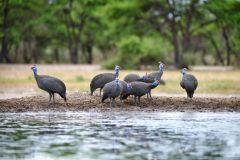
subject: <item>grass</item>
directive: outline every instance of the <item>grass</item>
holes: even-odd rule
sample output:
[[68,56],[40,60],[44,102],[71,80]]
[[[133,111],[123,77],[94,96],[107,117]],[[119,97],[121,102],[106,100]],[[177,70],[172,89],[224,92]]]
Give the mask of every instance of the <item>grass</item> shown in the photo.
[[[234,70],[230,71],[192,71],[190,73],[196,76],[199,82],[197,93],[203,93],[210,94],[208,93],[231,94],[240,94],[240,70]],[[98,70],[92,70],[90,71],[83,68],[78,70],[77,68],[73,70],[67,67],[67,65],[64,69],[60,69],[57,67],[52,68],[48,66],[40,66],[39,69],[39,74],[43,74],[50,75],[58,77],[64,81],[69,91],[89,91],[89,85],[92,78],[97,74],[105,72],[112,72],[114,71]],[[36,83],[31,71],[27,65],[23,65],[23,67],[17,67],[12,66],[10,67],[6,66],[0,66],[0,91],[7,89],[5,88],[15,89],[22,88],[27,90],[31,89],[32,90],[38,91]],[[162,93],[179,94],[184,93],[183,89],[180,87],[179,83],[182,77],[179,71],[168,71],[168,70],[164,72],[162,79],[166,81],[166,85],[157,87],[153,92],[156,93]],[[129,73],[137,73],[140,75],[144,75],[146,71],[133,71],[135,70],[128,71],[125,70],[120,72],[120,79],[123,79],[124,76]]]

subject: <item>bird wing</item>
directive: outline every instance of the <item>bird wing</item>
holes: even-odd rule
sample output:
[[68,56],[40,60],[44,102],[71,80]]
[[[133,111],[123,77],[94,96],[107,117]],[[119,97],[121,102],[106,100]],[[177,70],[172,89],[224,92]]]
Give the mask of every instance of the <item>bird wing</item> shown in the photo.
[[185,89],[183,79],[180,83],[180,86],[184,89]]
[[198,84],[198,83],[197,79],[193,76],[194,78],[195,90],[197,88]]
[[160,80],[163,73],[159,71],[154,71],[156,72],[153,72],[149,74],[148,73],[148,77],[150,77],[154,79]]
[[90,85],[92,86],[96,86],[94,85],[98,86],[100,85],[102,88],[103,86],[99,84],[104,84],[103,85],[108,82],[110,82],[115,79],[115,75],[112,73],[103,73],[101,74],[100,74],[94,77],[92,80]]
[[196,89],[198,84],[197,80],[194,76],[190,74],[187,74],[183,76],[182,82],[185,89],[191,90],[195,90]]
[[43,86],[44,84],[45,89],[46,89],[53,92],[61,93],[65,93],[66,91],[66,87],[64,83],[60,80],[57,78],[49,76],[42,76],[41,79]]

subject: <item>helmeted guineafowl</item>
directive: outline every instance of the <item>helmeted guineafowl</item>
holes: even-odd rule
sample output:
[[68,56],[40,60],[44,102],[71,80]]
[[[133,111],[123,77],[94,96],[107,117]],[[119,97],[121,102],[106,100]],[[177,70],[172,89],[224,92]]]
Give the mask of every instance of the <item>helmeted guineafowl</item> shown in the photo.
[[115,80],[104,85],[103,90],[102,102],[104,102],[105,99],[110,98],[111,107],[112,105],[114,108],[115,104],[115,98],[119,96],[120,96],[121,92],[122,94],[123,87],[121,83],[120,83],[118,79]]
[[108,83],[115,80],[117,76],[118,78],[119,74],[119,66],[116,66],[115,69],[115,74],[111,73],[104,73],[96,75],[91,81],[90,86],[90,91],[92,96],[93,94],[93,93],[96,89],[100,88],[100,95],[101,97],[101,93],[102,89],[106,83]]
[[58,93],[64,100],[66,103],[66,87],[65,85],[60,79],[53,77],[45,75],[38,75],[37,72],[37,67],[35,66],[31,67],[31,68],[34,74],[34,76],[36,80],[38,87],[43,90],[49,93],[49,105],[51,101],[52,96],[53,98],[53,102],[55,105],[54,94],[54,93]]
[[138,96],[138,103],[140,106],[140,98],[145,95],[150,93],[151,89],[156,87],[159,83],[159,81],[157,80],[152,83],[138,82],[139,81],[129,83],[127,87],[128,87],[128,93],[122,97],[124,98],[122,99],[126,99],[129,95],[134,95],[134,99],[136,105],[137,103],[136,99]]
[[141,78],[140,77],[140,76],[136,74],[132,74],[134,73],[130,74],[129,74],[124,77],[124,81],[128,83],[135,81],[136,81]]
[[137,81],[139,81],[147,83],[152,83],[156,80],[158,80],[161,84],[165,84],[166,83],[162,80],[161,79],[161,78],[163,74],[164,68],[164,64],[160,62],[158,63],[160,63],[159,66],[159,71],[156,71],[145,75],[138,79]]
[[147,97],[149,94],[150,98],[152,98],[151,95],[151,90],[157,87],[160,83],[160,81],[159,80],[155,80],[151,85],[151,87],[149,88],[151,88],[148,94],[147,93]]
[[130,91],[131,93],[131,88],[130,84],[124,81],[121,81],[120,79],[120,83],[121,83],[123,88],[121,94],[120,95],[120,99],[123,104],[122,100],[123,102],[124,98],[122,97],[126,97],[125,100],[127,98],[126,95],[130,96],[129,95]]
[[197,86],[198,86],[198,82],[196,78],[192,75],[191,74],[187,74],[187,69],[185,68],[183,68],[181,72],[183,76],[182,79],[182,81],[180,83],[181,87],[186,90],[187,94],[187,97],[192,98],[195,90],[196,90]]

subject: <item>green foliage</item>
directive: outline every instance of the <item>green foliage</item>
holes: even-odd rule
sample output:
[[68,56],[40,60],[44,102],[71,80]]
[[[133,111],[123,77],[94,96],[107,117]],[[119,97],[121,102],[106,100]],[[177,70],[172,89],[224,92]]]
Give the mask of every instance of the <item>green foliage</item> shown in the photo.
[[[104,66],[111,68],[116,64],[120,65],[124,68],[138,68],[142,65],[150,65],[162,61],[173,65],[177,47],[180,60],[184,63],[192,65],[205,63],[203,59],[208,59],[208,64],[226,64],[227,53],[230,52],[232,64],[238,64],[240,58],[239,53],[240,47],[240,1],[234,0],[182,1],[172,0],[176,3],[167,3],[171,1],[155,0],[146,1],[134,0],[39,0],[3,0],[0,4],[0,9],[3,10],[6,6],[6,2],[9,2],[8,9],[7,26],[1,25],[0,37],[2,41],[6,36],[8,41],[6,48],[9,48],[9,56],[13,62],[40,63],[49,63],[56,62],[53,50],[58,49],[60,63],[69,63],[76,59],[81,63],[99,62],[103,61]],[[229,38],[228,40],[230,51],[226,47],[226,38],[223,37],[223,29]],[[4,24],[4,15],[0,14],[0,23]],[[175,34],[179,46],[174,45],[173,40]],[[219,63],[219,57],[216,53],[220,54],[224,62]],[[79,56],[73,57],[73,49],[77,55]],[[171,28],[175,24],[175,33]]]
[[170,52],[171,48],[170,44],[162,40],[161,37],[153,36],[149,36],[141,38],[137,36],[133,35],[131,36],[130,36],[120,40],[117,44],[118,51],[116,57],[105,64],[105,67],[109,68],[113,68],[114,65],[117,64],[124,68],[136,69],[140,67],[141,64],[156,64],[160,61],[166,61],[166,57],[169,52]]

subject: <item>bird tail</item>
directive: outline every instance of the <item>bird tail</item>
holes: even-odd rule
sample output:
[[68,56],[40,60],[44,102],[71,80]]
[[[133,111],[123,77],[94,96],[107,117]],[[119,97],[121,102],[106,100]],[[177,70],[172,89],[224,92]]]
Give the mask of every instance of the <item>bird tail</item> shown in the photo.
[[103,103],[106,98],[107,100],[108,96],[105,94],[103,94],[101,102]]
[[194,93],[194,91],[188,91],[187,94],[189,98],[192,98]]
[[165,85],[166,83],[164,80],[160,80],[160,83],[161,85]]

